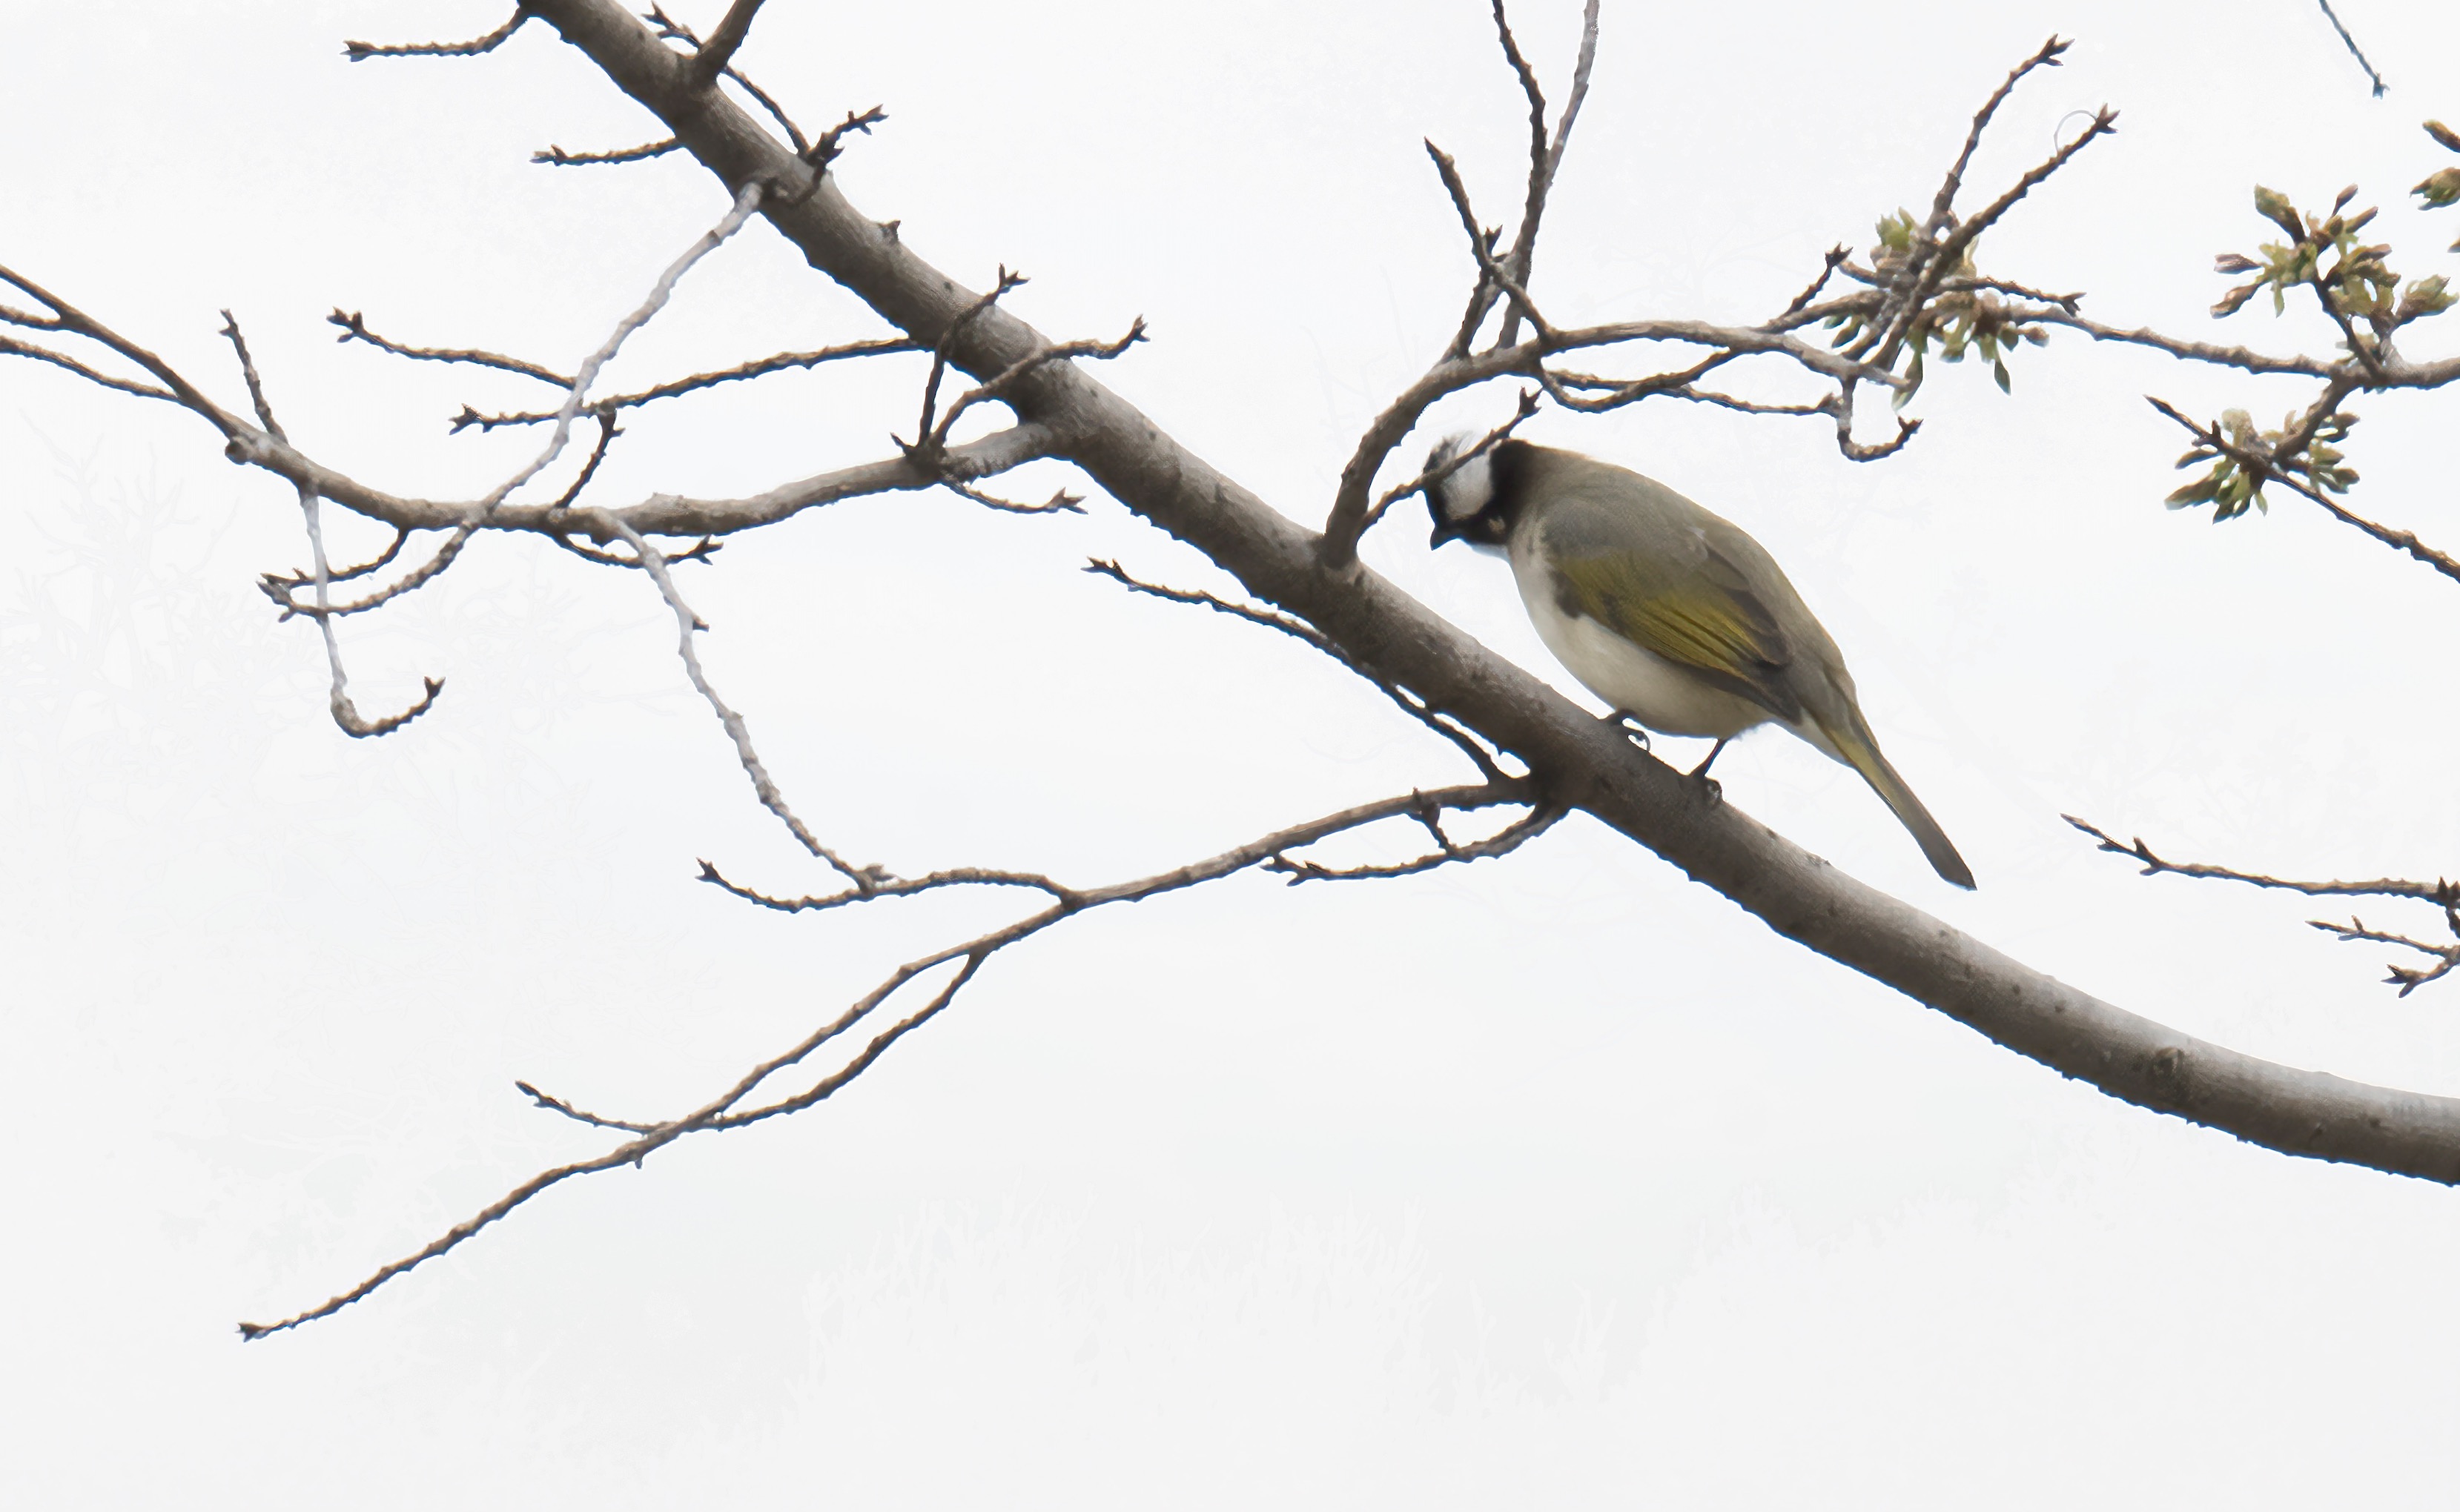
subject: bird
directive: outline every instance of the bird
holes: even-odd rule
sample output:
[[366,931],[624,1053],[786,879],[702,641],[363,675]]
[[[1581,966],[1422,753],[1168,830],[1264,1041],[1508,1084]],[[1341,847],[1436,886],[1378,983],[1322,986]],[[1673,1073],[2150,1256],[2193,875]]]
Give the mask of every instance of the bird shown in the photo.
[[1477,452],[1467,435],[1453,435],[1434,447],[1422,476],[1458,465],[1425,489],[1433,527],[1431,551],[1455,539],[1508,557],[1527,611],[1543,643],[1579,681],[1614,709],[1613,720],[1668,735],[1711,738],[1717,743],[1691,775],[1701,780],[1728,741],[1759,724],[1774,723],[1860,775],[1909,831],[1939,876],[1960,888],[1974,889],[1974,875],[1946,835],[1878,748],[1838,648],[1766,549],[1740,528],[1654,479],[1585,454],[1511,438]]

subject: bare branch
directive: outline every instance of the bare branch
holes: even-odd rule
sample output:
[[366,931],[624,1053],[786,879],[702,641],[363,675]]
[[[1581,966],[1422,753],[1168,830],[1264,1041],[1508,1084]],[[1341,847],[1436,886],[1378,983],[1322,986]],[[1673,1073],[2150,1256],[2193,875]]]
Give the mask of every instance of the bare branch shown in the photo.
[[733,56],[747,37],[753,21],[764,0],[733,0],[728,10],[693,59],[694,70],[703,84],[712,83],[728,69]]
[[[597,564],[634,570],[642,569],[643,563],[627,555],[601,551],[580,545],[567,536],[549,533],[547,537],[564,551]],[[667,554],[666,560],[668,567],[710,559],[724,544],[714,537],[705,536],[686,550]]]
[[[1494,0],[1495,15],[1501,42],[1532,105],[1531,170],[1521,222],[1507,264],[1523,288],[1531,282],[1535,248],[1543,213],[1568,144],[1568,139],[1585,99],[1596,54],[1599,34],[1600,0],[1587,0],[1571,94],[1555,126],[1551,144],[1546,138],[1543,119],[1544,102],[1533,72],[1522,57],[1505,21],[1501,0]],[[1516,306],[1507,310],[1495,344],[1507,347],[1516,342],[1520,312]]]
[[1057,491],[1047,500],[1037,503],[1009,500],[955,478],[940,478],[941,486],[969,500],[998,512],[1024,514],[1083,514],[1083,497],[1063,488]]
[[2072,44],[2053,34],[2032,56],[2018,65],[1977,111],[1964,142],[1935,197],[1926,241],[1954,224],[1953,206],[1964,175],[1995,113],[2024,78],[2038,68],[2061,66],[2061,57]]
[[474,56],[491,52],[514,34],[534,13],[529,5],[518,5],[512,17],[495,31],[473,40],[456,43],[379,44],[360,41],[345,41],[345,49],[349,61],[355,63],[373,57],[428,56]]
[[1448,864],[1505,856],[1550,829],[1568,813],[1564,808],[1540,805],[1532,808],[1528,814],[1488,838],[1464,845],[1452,843],[1431,818],[1426,821],[1437,839],[1439,850],[1405,863],[1331,869],[1319,863],[1277,855],[1264,865],[1264,870],[1284,874],[1292,887],[1311,881],[1380,880],[1417,874]]
[[678,652],[691,682],[717,714],[762,805],[775,814],[807,851],[847,878],[859,891],[876,887],[884,875],[877,867],[856,868],[823,844],[792,809],[753,746],[745,720],[724,701],[708,678],[697,654],[695,635],[706,626],[683,599],[670,576],[664,556],[618,514],[604,510],[589,512],[600,527],[623,539],[651,578],[678,623]]
[[232,345],[243,370],[244,380],[259,421],[266,431],[278,440],[287,441],[286,435],[275,418],[244,336],[229,309],[225,308],[221,311],[224,323],[221,332]]
[[[690,75],[693,89],[707,89],[717,76],[732,79],[758,103],[787,134],[798,157],[809,149],[798,127],[776,101],[731,63],[712,73],[694,67]],[[657,5],[644,17],[663,39],[683,41],[699,52],[705,45],[689,27],[674,21]],[[732,8],[720,25],[734,18]],[[759,0],[752,0],[754,10]],[[743,22],[748,31],[749,16]],[[739,9],[745,0],[736,0]]]
[[546,368],[495,352],[473,348],[435,348],[408,346],[368,330],[361,311],[345,311],[337,307],[327,317],[328,323],[342,328],[343,334],[335,339],[342,345],[357,341],[407,359],[481,366],[536,379],[560,388],[570,388],[576,380]]
[[[672,536],[723,536],[777,522],[805,510],[865,495],[941,487],[951,478],[970,483],[1052,453],[1053,437],[1048,427],[1029,423],[950,449],[934,469],[904,455],[833,471],[746,497],[711,499],[662,494],[614,512],[642,534]],[[251,429],[229,448],[234,456],[398,530],[456,530],[467,525],[479,501],[445,501],[406,498],[382,492],[324,466],[291,447]],[[598,532],[597,512],[562,512],[545,503],[504,504],[486,515],[478,529],[530,531],[562,537],[579,532],[604,543],[618,537]]]
[[[348,690],[348,677],[339,647],[329,594],[330,576],[322,530],[318,494],[304,486],[297,491],[313,560],[315,602],[312,611],[329,662],[329,710],[338,727],[354,739],[381,737],[397,730],[432,708],[444,684],[441,678],[424,678],[422,695],[400,713],[370,721],[358,711]],[[423,581],[450,562],[448,556],[443,563],[431,564],[419,580]],[[408,590],[400,587],[381,597]]]
[[867,889],[850,888],[832,893],[788,899],[776,897],[740,885],[724,876],[711,862],[702,859],[699,879],[739,898],[773,911],[787,913],[821,912],[884,898],[907,896],[957,887],[1002,887],[1039,890],[1061,903],[1070,903],[1081,895],[1043,874],[976,868],[944,870],[914,878],[880,877]]
[[[1531,801],[1524,785],[1508,783],[1418,792],[1347,808],[1172,871],[1099,889],[1071,892],[1033,915],[906,963],[831,1020],[781,1054],[755,1065],[726,1091],[683,1118],[657,1124],[620,1121],[587,1113],[523,1082],[515,1083],[537,1105],[581,1122],[636,1135],[600,1157],[542,1171],[408,1257],[382,1267],[358,1285],[314,1308],[271,1324],[242,1323],[242,1337],[253,1340],[331,1315],[426,1261],[446,1253],[549,1187],[578,1176],[639,1165],[657,1150],[688,1135],[740,1128],[816,1106],[857,1079],[900,1040],[945,1009],[993,955],[1068,918],[1109,904],[1139,901],[1254,869],[1337,834],[1395,817],[1414,816],[1431,804],[1442,808],[1478,808]],[[921,1007],[872,1038],[855,1056],[798,1094],[736,1111],[754,1090],[856,1027],[918,978],[951,963],[958,968]],[[1475,847],[1463,847],[1460,858],[1469,860]]]
[[1203,591],[1177,589],[1135,578],[1113,561],[1093,558],[1083,571],[1113,580],[1133,592],[1185,605],[1203,607],[1279,631],[1322,652],[1377,687],[1414,719],[1460,749],[1491,784],[1522,780],[1509,776],[1496,764],[1495,755],[1470,731],[1397,682],[1385,678],[1313,627],[1289,615],[1256,605],[1239,603]]
[[613,441],[621,433],[613,408],[603,408],[595,411],[600,427],[600,434],[582,469],[565,490],[549,507],[550,512],[567,510],[573,505],[594,477]]
[[872,127],[886,120],[888,116],[881,107],[876,105],[862,112],[849,112],[844,120],[824,132],[801,156],[811,166],[824,171],[841,155],[843,139],[850,134],[869,135]]
[[2353,36],[2335,11],[2329,0],[2318,0],[2319,5],[2349,53],[2366,74],[2371,84],[2371,94],[2379,99],[2387,92],[2387,85],[2361,49]]
[[1786,306],[1781,319],[1788,319],[1803,315],[1830,281],[1839,266],[1851,257],[1848,247],[1840,242],[1824,255],[1822,269],[1810,284]]
[[1524,285],[1492,254],[1496,233],[1480,229],[1466,188],[1453,158],[1428,139],[1423,145],[1433,162],[1461,221],[1484,282],[1511,297],[1514,308],[1527,317],[1542,344],[1548,341],[1554,332],[1537,310]]
[[559,145],[552,144],[546,149],[534,153],[531,159],[532,163],[558,166],[577,166],[621,164],[654,158],[677,151],[680,145],[674,138],[668,137],[631,148],[602,152],[568,153]]
[[516,1080],[515,1084],[518,1090],[531,1099],[535,1106],[544,1110],[554,1111],[589,1126],[647,1134],[654,1131],[657,1125],[611,1119],[593,1114],[541,1091],[525,1081]]
[[2123,844],[2095,826],[2073,815],[2062,814],[2061,818],[2095,841],[2097,850],[2123,855],[2141,864],[2143,875],[2167,873],[2192,877],[2231,880],[2264,888],[2289,891],[2311,896],[2378,896],[2418,899],[2448,908],[2460,903],[2460,883],[2441,879],[2433,883],[2386,878],[2359,881],[2316,882],[2293,880],[2202,864],[2171,862],[2153,853],[2140,837]]
[[[392,540],[377,556],[367,562],[346,569],[334,569],[328,574],[327,580],[331,583],[352,580],[379,571],[395,559],[409,539],[411,533],[407,530],[396,530]],[[312,584],[315,576],[312,570],[304,573],[262,575],[261,582],[282,589],[293,589]],[[277,593],[275,601],[284,602],[284,598]]]
[[[2276,357],[2247,348],[2173,338],[2144,327],[2129,331],[2054,308],[2023,310],[2022,317],[2025,322],[2066,326],[2086,333],[2096,340],[2146,346],[2178,358],[2266,375],[2292,375],[2329,380],[2342,366],[2337,361],[2297,357]],[[2399,378],[2387,376],[2387,382],[2397,386],[2429,387],[2432,381],[2402,383]]]
[[2439,979],[2460,965],[2460,914],[2447,910],[2447,920],[2455,937],[2455,944],[2428,943],[2404,935],[2372,930],[2354,917],[2344,926],[2322,920],[2308,920],[2311,927],[2330,933],[2342,942],[2370,942],[2393,944],[2424,954],[2436,959],[2437,965],[2424,969],[2388,965],[2386,984],[2399,986],[2399,998],[2406,998],[2418,987]]
[[[323,621],[367,613],[428,584],[451,567],[478,528],[465,523],[453,528],[443,545],[430,558],[393,583],[355,600],[330,604],[320,590],[313,602],[300,603],[294,590],[303,585],[290,578],[267,575],[260,578],[258,587],[281,608],[281,620],[303,615]],[[329,573],[309,576],[306,585],[316,585],[319,575],[326,585],[339,578]]]
[[921,446],[928,456],[944,452],[951,429],[958,418],[975,405],[1004,397],[1023,377],[1050,364],[1081,358],[1113,360],[1135,345],[1147,340],[1145,320],[1139,315],[1126,334],[1113,342],[1083,341],[1045,346],[1016,360],[982,385],[959,396]]
[[[787,370],[806,369],[836,361],[924,350],[922,345],[909,338],[899,337],[844,344],[808,351],[779,353],[724,369],[695,374],[640,391],[595,401],[588,407],[594,411],[613,411],[633,408],[732,382],[746,381]],[[450,426],[455,433],[474,426],[483,432],[499,427],[552,422],[556,411],[526,411],[494,415],[482,414],[466,406]]]
[[899,440],[901,450],[913,451],[925,447],[936,427],[936,410],[939,390],[945,377],[951,352],[968,324],[992,307],[1006,294],[1030,281],[1024,275],[1010,271],[1004,263],[998,268],[993,288],[972,302],[950,322],[933,346],[933,361],[924,385],[914,448]]
[[65,354],[0,334],[0,354],[19,355],[57,366],[100,387],[147,398],[181,403],[180,396],[165,388],[103,373]]
[[[48,290],[1,265],[0,283],[6,283],[52,309],[52,316],[35,318],[36,328],[54,329],[95,342],[151,373],[179,404],[214,425],[227,439],[240,437],[251,428],[215,404],[155,353],[133,343]],[[142,388],[104,376],[67,357],[11,342],[0,347],[4,351],[51,362],[106,387],[150,397],[159,396]]]

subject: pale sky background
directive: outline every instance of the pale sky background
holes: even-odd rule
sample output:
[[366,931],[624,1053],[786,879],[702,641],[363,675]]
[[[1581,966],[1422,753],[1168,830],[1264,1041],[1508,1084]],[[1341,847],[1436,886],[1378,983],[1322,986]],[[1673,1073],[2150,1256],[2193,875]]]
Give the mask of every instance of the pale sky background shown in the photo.
[[[754,804],[647,586],[521,539],[482,538],[446,579],[345,632],[362,707],[388,711],[442,674],[438,709],[391,740],[350,743],[327,719],[314,632],[274,622],[251,578],[305,559],[288,491],[227,465],[196,419],[0,363],[0,923],[8,1337],[0,1378],[0,1499],[14,1506],[1182,1507],[2449,1505],[2460,1466],[2460,1194],[2291,1159],[2106,1100],[1798,947],[1586,820],[1506,861],[1347,891],[1251,877],[1074,922],[998,959],[956,1007],[826,1107],[569,1186],[334,1320],[245,1347],[232,1326],[309,1306],[601,1138],[525,1105],[514,1078],[635,1118],[691,1107],[908,957],[1020,906],[993,895],[787,920],[692,883],[696,856],[781,892],[825,882]],[[1841,461],[1824,426],[1657,405],[1529,431],[1643,469],[1746,525],[1778,556],[1850,655],[1877,731],[1983,880],[1955,894],[1852,775],[1772,733],[1721,759],[1728,797],[1828,857],[2065,980],[2242,1051],[2427,1091],[2460,1094],[2460,982],[2393,998],[2373,948],[2334,944],[2298,900],[2135,874],[2058,822],[2067,809],[2191,856],[2308,874],[2435,874],[2460,864],[2449,776],[2452,585],[2289,499],[2226,529],[2160,509],[2180,440],[2139,396],[2276,417],[2306,394],[2062,340],[2017,355],[2010,399],[1977,367],[1934,369],[1919,443],[1883,465]],[[1313,523],[1358,430],[1450,333],[1469,266],[1419,136],[1458,154],[1489,220],[1517,200],[1522,110],[1477,3],[834,6],[773,0],[741,61],[813,128],[877,101],[892,118],[841,165],[849,195],[957,278],[1027,270],[1015,308],[1056,336],[1154,334],[1103,377],[1228,473]],[[725,201],[688,159],[580,173],[529,166],[534,149],[629,146],[656,130],[542,24],[481,61],[346,64],[340,40],[476,35],[501,4],[0,3],[0,256],[239,400],[215,310],[239,313],[294,438],[383,488],[466,497],[511,469],[533,439],[445,435],[454,410],[531,401],[531,387],[335,346],[321,317],[337,304],[398,339],[577,362]],[[2409,274],[2451,270],[2455,217],[2414,214],[2405,188],[2447,161],[2416,123],[2460,113],[2460,11],[2344,0],[2393,89],[2375,101],[2313,4],[2073,4],[1616,5],[1538,267],[1556,319],[1765,318],[1882,212],[1926,203],[1979,99],[2052,31],[2078,45],[2010,104],[1972,179],[1990,192],[2105,100],[2122,126],[1982,242],[1990,270],[2089,296],[2101,318],[2204,335],[2213,253],[2259,242],[2251,183],[2319,204],[2354,178]],[[817,511],[687,573],[710,666],[805,816],[843,850],[906,872],[974,862],[1109,882],[1462,768],[1362,683],[1265,632],[1127,596],[1074,570],[1088,555],[1217,587],[1197,558],[1099,496],[1082,520],[995,517],[954,498],[901,495]],[[634,419],[601,496],[745,492],[883,453],[920,382],[908,362],[677,402]],[[758,224],[703,267],[608,376],[615,388],[880,328]],[[2453,547],[2446,401],[2365,403],[2362,506]],[[1368,558],[1458,622],[1564,687],[1495,562],[1427,550],[1414,514],[1369,538]],[[1576,0],[1521,0],[1522,37],[1560,95]],[[2321,319],[2252,311],[2221,331],[2283,350],[2326,345]],[[1438,429],[1499,416],[1502,389],[1448,409]]]

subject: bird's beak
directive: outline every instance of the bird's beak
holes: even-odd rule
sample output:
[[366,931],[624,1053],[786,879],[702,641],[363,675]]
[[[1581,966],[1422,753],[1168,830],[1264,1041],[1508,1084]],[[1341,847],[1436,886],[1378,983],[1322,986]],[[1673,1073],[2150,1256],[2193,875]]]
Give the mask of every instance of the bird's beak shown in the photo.
[[1430,540],[1430,550],[1435,549],[1452,540],[1465,538],[1467,521],[1446,519],[1437,523],[1432,530]]

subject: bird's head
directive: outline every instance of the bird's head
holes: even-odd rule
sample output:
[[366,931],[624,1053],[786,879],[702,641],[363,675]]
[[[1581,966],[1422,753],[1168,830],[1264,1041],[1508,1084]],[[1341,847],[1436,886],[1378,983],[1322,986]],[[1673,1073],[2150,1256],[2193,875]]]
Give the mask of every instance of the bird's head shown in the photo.
[[[1472,457],[1426,492],[1432,526],[1431,549],[1458,538],[1484,550],[1502,551],[1511,520],[1499,497],[1495,464],[1502,446]],[[1424,471],[1431,472],[1441,469],[1474,445],[1469,434],[1461,433],[1446,437],[1430,452]]]

